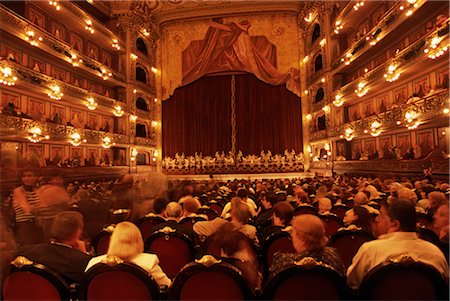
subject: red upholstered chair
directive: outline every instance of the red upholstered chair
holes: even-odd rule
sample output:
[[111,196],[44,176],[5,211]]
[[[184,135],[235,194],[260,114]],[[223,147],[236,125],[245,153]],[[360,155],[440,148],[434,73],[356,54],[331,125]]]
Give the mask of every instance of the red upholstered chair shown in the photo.
[[434,244],[438,247],[441,248],[441,243],[438,235],[433,231],[432,230],[425,227],[420,227],[418,228],[417,229],[417,234],[419,238],[430,242]]
[[107,258],[104,262],[96,264],[92,267],[81,277],[78,289],[78,294],[79,300],[160,300],[159,288],[157,284],[145,270],[138,266],[130,263],[125,263],[119,258],[113,256]]
[[94,251],[97,256],[100,255],[106,254],[109,246],[109,243],[111,235],[114,230],[115,226],[114,224],[111,224],[100,231],[94,238],[92,242],[92,245],[94,249]]
[[349,210],[349,209],[346,205],[340,204],[336,204],[332,207],[331,212],[337,215],[340,219],[343,219],[347,210]]
[[208,204],[209,207],[215,211],[218,215],[219,217],[222,213],[222,212],[224,205],[223,205],[220,203],[216,201],[210,201]]
[[163,217],[156,215],[152,213],[150,213],[143,217],[136,222],[137,227],[140,229],[144,242],[146,241],[148,237],[152,234],[150,231],[153,227],[161,223],[166,221]]
[[178,274],[182,267],[193,260],[195,256],[195,250],[193,241],[185,234],[177,231],[169,227],[164,227],[164,228],[152,234],[145,242],[145,251],[157,255],[159,259],[161,268],[169,278],[173,278]]
[[23,256],[19,256],[10,264],[9,271],[5,276],[2,283],[2,300],[70,300],[70,294],[69,285],[54,271],[40,264],[34,263]]
[[360,297],[365,300],[448,300],[448,284],[436,269],[424,263],[416,261],[407,255],[402,255],[397,258],[393,259],[381,264],[370,271],[364,278],[360,287]]
[[310,205],[301,205],[296,208],[294,213],[295,215],[308,214],[317,215],[318,213],[318,209]]
[[208,218],[208,220],[212,220],[218,217],[219,216],[216,210],[214,210],[208,206],[203,206],[198,209],[197,214],[202,214],[207,216]]
[[352,224],[350,227],[344,228],[339,229],[338,232],[331,236],[329,242],[329,246],[333,247],[337,249],[343,262],[345,267],[348,268],[351,264],[353,258],[359,249],[362,244],[371,240],[375,239],[373,235],[359,228]]
[[312,257],[306,257],[295,263],[291,266],[277,274],[271,279],[268,282],[264,289],[264,300],[343,300],[348,299],[348,290],[345,279],[334,270],[320,262],[315,261]]
[[432,219],[428,214],[424,213],[417,213],[417,223],[419,227],[421,227],[430,228],[432,221]]
[[262,258],[264,270],[264,280],[269,275],[268,271],[272,263],[275,252],[290,253],[296,253],[296,250],[294,249],[288,227],[287,227],[285,231],[275,233],[269,236],[266,240],[262,245]]
[[247,300],[252,299],[251,291],[247,283],[240,270],[231,264],[215,259],[212,255],[207,255],[185,266],[180,272],[175,279],[170,290],[170,298],[173,300]]
[[320,214],[319,217],[323,223],[325,227],[326,234],[329,238],[330,237],[334,234],[344,225],[342,219],[340,219],[337,215],[333,214]]
[[192,232],[193,232],[193,225],[198,221],[206,221],[206,219],[202,217],[198,216],[194,216],[196,217],[186,217],[179,221],[178,224],[182,225],[183,227]]

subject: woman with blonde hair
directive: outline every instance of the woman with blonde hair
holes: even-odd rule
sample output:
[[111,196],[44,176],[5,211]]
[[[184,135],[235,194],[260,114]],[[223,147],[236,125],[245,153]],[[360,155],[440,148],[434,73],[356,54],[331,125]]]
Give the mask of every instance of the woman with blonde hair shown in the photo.
[[154,254],[144,253],[144,245],[141,233],[137,226],[129,222],[122,222],[117,224],[111,236],[107,254],[95,257],[90,260],[86,268],[86,271],[94,265],[103,261],[109,256],[116,256],[125,261],[126,262],[132,263],[142,268],[148,272],[158,284],[160,286],[171,286],[171,281],[162,270],[160,266],[158,257]]

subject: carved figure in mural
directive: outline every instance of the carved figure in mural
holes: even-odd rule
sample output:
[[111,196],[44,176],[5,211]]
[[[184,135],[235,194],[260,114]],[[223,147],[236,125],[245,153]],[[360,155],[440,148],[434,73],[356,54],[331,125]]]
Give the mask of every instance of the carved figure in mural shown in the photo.
[[231,151],[229,151],[227,156],[224,159],[225,166],[230,166],[234,165],[234,159]]
[[304,159],[304,156],[302,152],[298,153],[300,154],[295,155],[295,161],[298,163],[303,163]]
[[413,148],[414,155],[414,159],[418,159],[418,158],[422,157],[422,152],[421,148],[417,143]]
[[242,163],[243,161],[243,155],[242,151],[239,151],[237,155],[236,159],[238,163]]

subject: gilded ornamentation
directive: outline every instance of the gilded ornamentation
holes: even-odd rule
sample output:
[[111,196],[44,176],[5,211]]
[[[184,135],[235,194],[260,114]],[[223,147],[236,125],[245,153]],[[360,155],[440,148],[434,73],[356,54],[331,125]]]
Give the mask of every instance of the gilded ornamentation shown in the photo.
[[19,256],[17,257],[10,263],[19,268],[21,268],[26,265],[32,265],[33,263],[33,261],[32,261],[27,258],[23,256]]
[[163,233],[167,235],[171,233],[176,232],[176,230],[168,226],[167,226],[157,231]]
[[103,263],[109,266],[118,266],[116,265],[121,264],[125,262],[120,258],[116,256],[108,255],[105,259],[101,261]]
[[414,259],[409,255],[407,254],[403,254],[393,258],[392,257],[389,261],[392,263],[395,263],[400,264],[404,266],[408,266],[419,261],[416,260]]
[[205,255],[200,259],[196,259],[195,262],[203,265],[207,267],[209,267],[215,264],[221,263],[221,260],[217,260],[214,256],[210,255]]
[[312,269],[316,267],[320,266],[334,270],[334,268],[329,265],[324,263],[320,261],[316,261],[314,258],[310,257],[304,257],[298,261],[294,262],[294,265],[303,267],[307,269]]
[[114,229],[115,229],[115,225],[112,224],[108,226],[105,228],[103,228],[103,230],[109,233],[113,233]]
[[338,233],[340,231],[350,231],[354,232],[362,230],[362,228],[357,226],[353,224],[350,225],[346,227],[342,227],[338,229]]

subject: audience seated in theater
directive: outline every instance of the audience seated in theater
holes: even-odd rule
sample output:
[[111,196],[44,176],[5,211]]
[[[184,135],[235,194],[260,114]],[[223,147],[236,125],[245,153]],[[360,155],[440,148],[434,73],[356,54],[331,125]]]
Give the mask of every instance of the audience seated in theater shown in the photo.
[[195,238],[194,233],[194,232],[183,226],[179,224],[178,223],[181,217],[182,213],[182,208],[180,204],[176,202],[171,202],[169,203],[168,203],[165,210],[166,214],[166,217],[167,221],[165,222],[160,223],[149,230],[149,233],[153,233],[165,227],[171,227],[171,228],[187,235],[193,240]]
[[153,213],[163,218],[166,218],[166,207],[169,202],[168,201],[166,198],[156,198],[153,203]]
[[415,192],[418,197],[418,201],[416,205],[417,206],[424,209],[425,212],[427,212],[429,205],[428,195],[435,190],[434,186],[430,184],[424,184],[420,181],[415,181],[421,183],[417,185],[415,183],[416,188]]
[[345,226],[347,227],[351,225],[354,225],[369,233],[373,233],[372,228],[372,217],[368,210],[364,207],[360,206],[355,206],[351,209],[346,211],[343,221]]
[[294,214],[294,209],[287,201],[283,201],[275,204],[273,208],[272,221],[272,225],[264,229],[262,236],[260,240],[262,242],[266,240],[269,236],[275,233],[281,232],[285,228],[290,225]]
[[281,271],[292,265],[294,262],[306,257],[312,257],[314,259],[330,266],[340,274],[345,276],[345,269],[341,259],[335,249],[327,246],[328,240],[326,236],[324,226],[321,220],[316,215],[303,214],[295,217],[292,221],[292,230],[291,235],[293,245],[297,253],[285,253],[275,252],[273,262],[270,271],[272,277]]
[[311,204],[311,201],[304,189],[299,185],[298,184],[295,188],[294,192],[295,194],[295,202],[297,206],[303,205],[306,204]]
[[369,201],[380,198],[380,194],[378,190],[377,190],[375,186],[371,185],[367,185],[364,190],[369,192]]
[[[246,224],[249,222],[250,214],[249,205],[243,203],[239,197],[236,197],[231,200],[231,222],[235,227],[235,229],[243,233],[253,241],[257,242],[256,235],[256,229],[254,226]],[[219,228],[224,224],[229,222],[227,220],[218,217],[211,221],[200,221],[194,224],[193,228],[195,233],[201,236],[208,236],[215,232]]]
[[231,223],[226,223],[217,230],[222,234],[217,237],[217,243],[221,250],[221,255],[225,261],[234,265],[240,269],[250,288],[253,290],[261,287],[261,275],[258,271],[258,266],[257,259],[248,253],[246,246],[245,237],[241,232],[237,231]]
[[368,197],[367,196],[364,192],[359,192],[355,194],[354,199],[354,205],[357,206],[361,206],[365,208],[369,211],[370,214],[374,214],[375,215],[379,214],[379,210],[376,209],[368,205],[369,201]]
[[316,196],[313,201],[313,205],[318,205],[319,200],[326,197],[328,193],[327,187],[323,185],[319,187],[316,192]]
[[439,191],[434,191],[430,193],[429,192],[428,198],[429,202],[429,206],[427,211],[430,216],[433,216],[435,212],[436,212],[440,205],[444,204],[448,202],[448,200],[444,193],[443,193]]
[[107,258],[107,256],[116,256],[127,262],[135,264],[146,270],[151,277],[156,281],[159,286],[171,286],[171,281],[162,270],[159,264],[158,256],[154,254],[144,253],[144,243],[139,229],[133,224],[129,222],[122,222],[117,224],[111,236],[107,254],[95,257],[90,260],[86,268],[86,271],[93,266]]
[[27,168],[22,171],[21,177],[22,185],[13,190],[12,195],[12,205],[15,217],[15,236],[19,245],[24,245],[40,243],[44,242],[44,238],[42,229],[37,222],[38,209],[40,206],[40,200],[37,193],[38,174],[36,169]]
[[433,221],[432,225],[434,232],[438,235],[441,242],[441,243],[449,245],[449,232],[450,228],[449,223],[449,203],[447,202],[439,206],[434,215],[433,216]]
[[190,217],[197,217],[199,216],[204,218],[207,219],[207,215],[198,215],[197,213],[199,209],[201,206],[200,201],[195,198],[191,196],[187,196],[180,198],[180,199],[178,203],[182,205],[182,209],[183,209],[180,219],[181,221],[183,218]]
[[276,194],[269,192],[267,193],[261,194],[261,200],[260,198],[261,207],[259,208],[257,216],[255,220],[255,224],[259,230],[260,229],[261,229],[268,225],[270,225],[273,212],[273,206],[278,202],[278,198]]
[[330,210],[332,209],[332,202],[329,198],[323,197],[325,198],[320,198],[320,200],[318,202],[318,213],[321,214],[330,214]]
[[[249,197],[249,193],[246,189],[242,188],[238,190],[237,195],[241,202],[245,204],[249,207],[249,211],[252,217],[256,216],[256,213],[257,207],[253,200]],[[229,217],[229,212],[231,209],[231,202],[228,202],[224,207],[222,211],[221,217],[225,219]]]
[[64,187],[64,180],[61,174],[56,174],[49,177],[47,184],[39,188],[37,192],[38,196],[40,200],[39,213],[39,217],[41,222],[44,235],[45,242],[49,242],[51,238],[51,226],[57,214],[68,209],[70,200],[70,197],[66,191]]
[[403,254],[408,254],[414,258],[432,266],[438,270],[445,278],[448,278],[448,265],[442,251],[432,243],[418,238],[416,232],[416,214],[414,204],[407,200],[396,199],[389,206],[386,202],[382,201],[381,212],[376,219],[374,226],[374,231],[378,239],[363,244],[354,257],[351,265],[347,271],[347,279],[349,286],[355,288],[359,287],[363,279],[371,269],[388,260]]
[[56,271],[70,283],[78,282],[91,258],[86,252],[86,246],[84,241],[80,238],[83,232],[83,218],[80,213],[73,211],[65,211],[57,214],[53,223],[51,230],[52,241],[48,243],[25,246],[19,249],[18,255],[24,256],[33,261],[44,265]]

